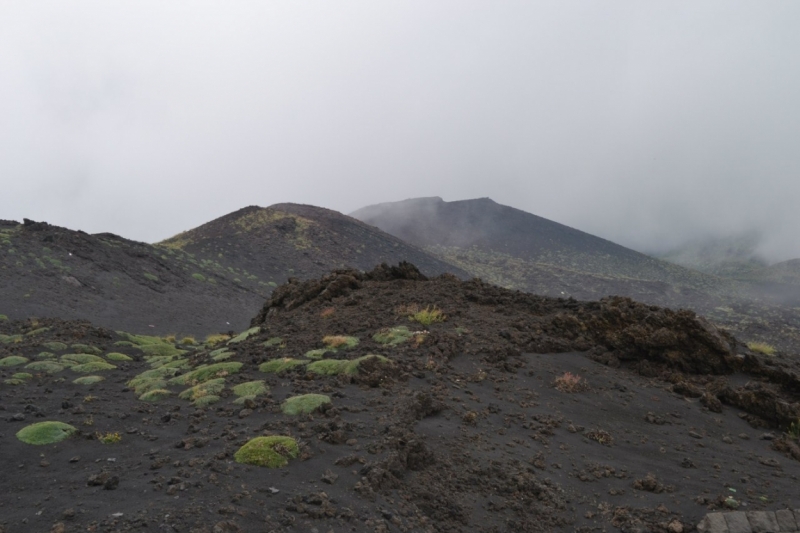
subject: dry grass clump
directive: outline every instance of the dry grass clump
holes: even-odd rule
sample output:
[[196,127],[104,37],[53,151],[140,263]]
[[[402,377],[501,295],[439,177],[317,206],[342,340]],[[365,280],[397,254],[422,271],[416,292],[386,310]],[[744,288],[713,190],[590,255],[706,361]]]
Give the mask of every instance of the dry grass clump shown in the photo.
[[752,342],[747,344],[748,348],[752,351],[766,355],[770,356],[775,355],[776,351],[775,347],[767,343],[763,342]]
[[351,336],[337,335],[329,335],[322,339],[324,344],[329,348],[335,350],[352,348],[359,344],[359,339]]
[[208,346],[215,346],[231,339],[231,336],[226,334],[211,334],[206,337],[205,342]]
[[122,438],[119,432],[109,432],[102,434],[96,431],[95,436],[97,440],[104,444],[115,444],[121,442]]
[[433,306],[428,306],[424,309],[413,312],[408,315],[408,319],[419,323],[425,326],[428,326],[434,323],[442,322],[446,320],[446,317],[440,308]]
[[585,434],[586,437],[603,445],[607,446],[611,446],[613,443],[613,438],[610,433],[604,430],[600,429],[591,430]]
[[588,387],[588,383],[580,376],[566,371],[564,374],[556,378],[554,384],[556,389],[562,392],[569,393],[579,392],[584,390]]
[[335,308],[333,307],[327,307],[321,311],[320,316],[322,318],[328,318],[332,316],[335,312]]

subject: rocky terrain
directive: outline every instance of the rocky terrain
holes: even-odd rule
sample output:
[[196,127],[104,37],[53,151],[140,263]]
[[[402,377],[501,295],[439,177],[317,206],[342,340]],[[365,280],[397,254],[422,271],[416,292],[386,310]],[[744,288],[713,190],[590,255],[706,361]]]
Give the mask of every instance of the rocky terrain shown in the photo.
[[129,335],[83,322],[51,319],[0,322],[0,452],[6,474],[0,478],[0,526],[3,532],[138,531],[220,532],[241,531],[560,531],[689,532],[715,512],[772,512],[799,508],[800,367],[794,354],[779,351],[770,356],[757,353],[691,311],[674,311],[617,297],[585,302],[527,294],[449,275],[428,278],[408,263],[368,271],[343,269],[309,281],[292,280],[276,289],[244,332],[201,340]]

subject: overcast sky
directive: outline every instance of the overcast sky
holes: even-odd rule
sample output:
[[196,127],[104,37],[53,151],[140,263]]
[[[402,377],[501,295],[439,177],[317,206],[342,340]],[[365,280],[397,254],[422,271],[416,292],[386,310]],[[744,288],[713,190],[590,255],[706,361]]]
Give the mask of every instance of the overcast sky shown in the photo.
[[690,238],[760,229],[766,233],[763,250],[776,260],[800,255],[800,2],[672,1],[543,2],[399,1],[107,2],[1,1],[0,6],[0,218],[20,220],[25,217],[92,232],[108,231],[151,243],[247,205],[292,202],[320,205],[347,213],[365,205],[420,196],[440,196],[447,200],[486,197],[643,250],[667,248]]

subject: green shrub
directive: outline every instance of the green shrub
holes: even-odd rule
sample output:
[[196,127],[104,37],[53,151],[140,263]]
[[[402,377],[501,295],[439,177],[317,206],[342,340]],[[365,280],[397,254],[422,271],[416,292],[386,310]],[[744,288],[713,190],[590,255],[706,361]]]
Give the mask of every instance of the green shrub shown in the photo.
[[60,361],[64,364],[71,366],[82,364],[93,363],[105,363],[104,359],[98,356],[94,355],[81,353],[82,354],[68,354],[61,356]]
[[206,280],[205,276],[199,273],[193,273],[192,276],[195,280],[202,282],[205,282]]
[[236,343],[242,342],[251,336],[257,334],[261,331],[261,327],[253,327],[241,333],[227,342],[227,344]]
[[21,441],[28,444],[37,445],[44,445],[59,442],[67,438],[78,431],[77,428],[65,423],[54,421],[46,421],[29,425],[17,432],[16,437]]
[[44,351],[36,355],[36,359],[43,360],[51,360],[56,358],[55,354],[51,352],[48,352]]
[[75,384],[82,385],[90,385],[95,384],[104,380],[105,378],[98,376],[85,376],[76,379],[72,382]]
[[316,394],[305,394],[292,397],[284,401],[281,407],[283,413],[290,415],[294,415],[310,413],[315,411],[322,405],[331,403],[330,397],[326,395]]
[[279,337],[273,337],[262,343],[262,346],[267,347],[284,347],[282,346],[284,343],[283,338]]
[[27,369],[36,372],[44,372],[50,374],[54,374],[59,372],[63,370],[64,366],[54,361],[37,361],[28,364],[24,367]]
[[298,366],[302,366],[309,361],[289,358],[279,358],[264,363],[259,366],[259,371],[266,373],[280,373]]
[[339,374],[353,375],[357,374],[360,365],[369,359],[376,358],[382,363],[388,363],[389,361],[386,357],[379,355],[366,355],[353,360],[339,360],[325,359],[318,361],[309,364],[307,368],[310,372],[326,375],[341,375]]
[[776,352],[775,347],[767,343],[761,342],[752,342],[747,344],[748,348],[752,351],[766,355],[773,356]]
[[10,356],[0,359],[0,367],[8,367],[21,365],[29,362],[28,358],[20,356]]
[[335,351],[325,348],[319,349],[311,350],[305,353],[305,357],[316,360],[321,359],[326,353]]
[[201,383],[216,378],[225,376],[236,373],[240,370],[243,364],[239,362],[223,362],[209,365],[201,365],[194,370],[182,376],[184,379],[184,383]]
[[114,352],[110,352],[105,355],[106,359],[113,361],[130,361],[133,359],[132,358],[122,353]]
[[159,401],[170,396],[171,392],[165,389],[154,389],[146,392],[139,396],[139,400],[144,401],[150,402]]
[[53,352],[65,351],[69,347],[65,343],[53,341],[54,342],[48,342],[42,343],[42,346]]
[[91,346],[84,344],[72,344],[70,347],[75,353],[84,354],[102,355],[102,351],[97,347]]
[[273,468],[277,468],[287,466],[289,459],[295,459],[299,454],[299,447],[294,438],[283,436],[267,436],[253,438],[245,444],[234,454],[234,458],[237,463]]
[[428,306],[423,310],[416,312],[409,316],[409,320],[415,321],[425,326],[428,326],[433,323],[446,321],[446,317],[442,312],[442,311],[435,306]]
[[224,388],[225,382],[225,378],[217,378],[201,383],[183,391],[179,394],[179,398],[194,401],[202,397],[209,395],[218,395]]
[[89,363],[81,364],[73,366],[69,369],[74,372],[81,373],[90,373],[94,372],[112,370],[117,368],[116,366],[105,362],[91,362]]
[[413,335],[411,331],[405,326],[399,326],[392,328],[386,328],[377,333],[372,337],[374,341],[384,345],[394,346],[408,341]]
[[259,380],[257,381],[252,381],[239,384],[233,387],[232,390],[237,397],[254,397],[265,394],[268,390],[268,388],[263,380]]

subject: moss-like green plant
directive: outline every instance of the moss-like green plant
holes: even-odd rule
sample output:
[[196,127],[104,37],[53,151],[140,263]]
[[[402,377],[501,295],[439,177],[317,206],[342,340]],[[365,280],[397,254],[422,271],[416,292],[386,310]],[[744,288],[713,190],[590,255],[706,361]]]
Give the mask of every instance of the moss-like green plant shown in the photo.
[[132,358],[122,353],[116,352],[110,352],[105,355],[106,359],[113,361],[131,361]]
[[310,413],[316,410],[322,405],[331,403],[330,396],[319,394],[306,394],[292,397],[284,401],[281,408],[284,413],[290,415],[294,415]]
[[184,370],[191,368],[191,365],[189,361],[185,359],[175,359],[162,365],[162,367],[179,369]]
[[255,397],[264,394],[268,391],[268,388],[263,380],[259,380],[257,381],[252,381],[239,384],[233,387],[232,390],[237,397],[246,397],[244,396]]
[[172,357],[177,357],[187,353],[187,351],[178,349],[174,345],[166,343],[161,343],[159,344],[148,344],[139,346],[139,349],[147,355],[153,356]]
[[394,346],[408,341],[413,335],[411,331],[405,326],[397,326],[399,327],[386,328],[377,333],[372,337],[374,341],[384,345]]
[[359,339],[356,337],[340,335],[333,335],[331,336],[325,336],[322,340],[326,347],[331,350],[335,351],[353,348],[359,344]]
[[262,346],[267,347],[281,347],[285,343],[284,342],[283,338],[279,337],[273,337],[262,343]]
[[433,323],[446,321],[446,317],[441,310],[434,306],[428,306],[428,307],[409,316],[409,320],[415,321],[425,326],[428,326]]
[[33,375],[29,373],[25,372],[19,372],[21,373],[16,373],[11,376],[12,379],[23,380],[28,380],[33,378]]
[[228,359],[235,354],[233,353],[235,352],[228,351],[225,351],[221,352],[211,356],[212,361],[219,362],[224,361]]
[[251,336],[257,334],[261,331],[261,327],[253,327],[241,333],[235,337],[229,340],[227,344],[237,343],[241,342],[245,340]]
[[211,334],[206,337],[205,343],[209,346],[214,346],[226,341],[232,338],[226,334]]
[[24,334],[27,336],[31,336],[38,335],[50,330],[50,327],[42,327],[27,332],[27,333]]
[[224,388],[225,382],[225,378],[216,378],[194,386],[185,390],[179,394],[179,398],[194,401],[202,397],[209,395],[218,395]]
[[36,359],[43,360],[52,360],[56,358],[55,354],[51,352],[44,351],[36,355]]
[[6,344],[11,344],[21,342],[24,336],[18,334],[14,335],[8,335],[0,334],[0,342]]
[[54,341],[42,343],[42,346],[53,352],[65,351],[69,347],[65,343]]
[[303,360],[288,358],[278,358],[264,363],[259,366],[259,371],[266,373],[280,373],[298,366],[304,365],[309,362],[307,360]]
[[224,362],[208,365],[201,365],[194,370],[182,376],[184,383],[201,383],[216,378],[225,376],[236,373],[240,370],[243,364],[239,362]]
[[114,342],[115,347],[116,346],[123,347],[138,347],[138,345],[132,342],[125,340],[123,341],[118,341]]
[[317,349],[308,351],[303,355],[309,359],[317,360],[323,358],[326,353],[330,352],[334,352],[335,350],[324,348],[321,349]]
[[69,347],[76,353],[81,354],[86,354],[101,355],[102,351],[96,347],[84,344],[73,344]]
[[237,463],[273,468],[277,468],[286,466],[290,460],[296,458],[299,454],[299,447],[295,439],[285,436],[268,436],[253,438],[244,445],[234,454],[234,458]]
[[351,360],[339,360],[325,359],[308,364],[307,369],[312,372],[325,375],[337,375],[342,374],[353,375],[358,373],[359,366],[366,361],[375,358],[382,364],[390,363],[386,357],[379,355],[366,355],[359,358]]
[[89,363],[81,364],[73,366],[69,369],[74,372],[81,373],[90,373],[102,371],[112,370],[117,368],[116,366],[109,363],[103,362],[91,362]]
[[44,372],[50,374],[54,374],[60,372],[64,369],[64,366],[54,361],[37,361],[28,364],[24,367],[27,369],[34,372]]
[[192,346],[197,344],[197,343],[196,339],[192,336],[185,336],[180,340],[180,344],[185,345],[190,345]]
[[104,380],[103,376],[84,376],[74,380],[73,383],[79,385],[90,385],[95,384]]
[[44,445],[59,442],[67,438],[78,431],[77,428],[65,423],[54,421],[46,421],[29,425],[17,432],[16,437],[21,441],[28,444],[37,445]]
[[29,362],[28,358],[20,356],[10,356],[0,359],[0,367],[8,367],[21,365]]
[[136,394],[141,395],[151,391],[156,390],[165,389],[167,386],[167,381],[163,379],[154,378],[152,379],[138,381],[135,386],[132,387]]
[[93,363],[105,363],[105,360],[101,357],[94,355],[82,353],[78,354],[68,354],[61,356],[60,360],[63,364],[71,366],[82,364]]
[[149,370],[143,372],[132,379],[127,383],[128,387],[134,388],[139,394],[138,386],[148,382],[160,381],[175,376],[179,371],[178,369],[161,367]]
[[168,397],[172,394],[169,390],[163,389],[154,389],[144,393],[139,396],[139,400],[143,401],[152,402],[159,401]]
[[195,407],[202,408],[217,402],[221,399],[218,395],[209,394],[196,399],[192,402]]
[[776,351],[775,347],[767,343],[761,342],[751,342],[747,344],[749,349],[755,352],[770,356],[775,355]]
[[159,280],[158,276],[155,275],[147,272],[144,272],[143,275],[145,278],[153,282],[158,282]]
[[192,276],[195,280],[202,282],[206,281],[206,277],[199,273],[193,273]]
[[0,321],[7,321],[8,319],[8,317],[6,315],[2,314],[0,314]]

